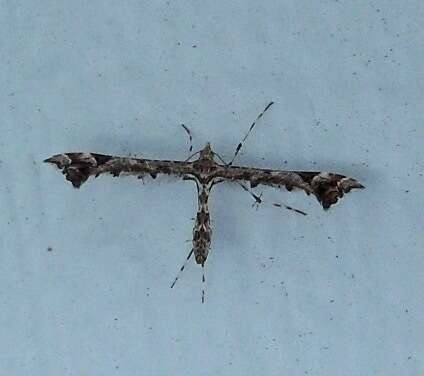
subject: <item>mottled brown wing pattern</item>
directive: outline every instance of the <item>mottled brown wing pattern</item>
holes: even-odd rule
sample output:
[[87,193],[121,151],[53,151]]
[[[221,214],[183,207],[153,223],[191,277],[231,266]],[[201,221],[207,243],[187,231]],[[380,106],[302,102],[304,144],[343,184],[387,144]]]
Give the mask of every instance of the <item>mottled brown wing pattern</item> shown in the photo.
[[220,165],[215,174],[215,176],[232,181],[240,181],[249,182],[252,189],[260,184],[280,188],[285,188],[289,191],[296,189],[300,189],[306,192],[306,194],[314,194],[325,210],[328,209],[353,188],[364,188],[364,186],[354,179],[338,174],[326,172],[314,172],[288,171],[252,168],[237,166],[226,167]]
[[[94,153],[65,153],[52,156],[44,161],[56,165],[75,188],[79,188],[89,177],[107,173],[117,176],[124,174],[129,174],[142,178],[147,175],[156,178],[158,174],[173,175],[183,179],[195,181],[198,189],[198,202],[199,206],[193,230],[193,246],[180,270],[180,274],[192,255],[195,255],[196,262],[202,266],[202,282],[205,283],[204,268],[211,244],[212,231],[208,206],[208,200],[210,191],[215,184],[226,182],[236,182],[255,199],[255,203],[262,203],[261,198],[252,192],[244,183],[249,183],[251,189],[261,185],[265,185],[277,188],[285,188],[289,191],[296,189],[302,190],[308,195],[314,194],[324,209],[328,209],[352,189],[365,187],[356,180],[336,173],[275,170],[254,168],[232,165],[256,123],[270,107],[274,102],[270,102],[251,125],[248,131],[242,140],[237,146],[234,156],[230,162],[226,163],[221,156],[213,152],[209,143],[201,150],[193,154],[185,161],[154,160],[128,157],[118,157]],[[300,214],[306,215],[306,213],[286,205],[274,204],[276,206],[284,207]],[[182,126],[189,136],[191,146],[192,137],[189,130],[184,124]],[[173,288],[179,277],[179,273],[171,285]],[[190,162],[195,155],[199,155],[197,160]],[[202,303],[204,300],[204,286],[202,292]],[[215,156],[223,163],[217,163]]]
[[79,188],[90,176],[97,176],[107,173],[117,176],[121,174],[127,174],[134,175],[140,178],[150,175],[152,178],[156,178],[158,174],[176,175],[181,177],[193,170],[191,162],[160,160],[154,160],[126,157],[121,157],[92,153],[75,152],[73,153],[66,153],[55,155],[43,161],[54,165],[61,169],[67,180],[71,182],[75,188]]
[[219,164],[214,161],[200,159],[194,162],[158,160],[123,157],[115,157],[108,155],[92,153],[67,153],[55,155],[44,162],[52,163],[61,169],[67,180],[69,180],[75,188],[79,188],[90,176],[98,176],[105,173],[109,173],[116,177],[122,174],[129,174],[141,177],[148,175],[154,178],[159,174],[175,175],[182,177],[189,175],[200,177],[205,181],[217,178],[229,181],[244,181],[250,183],[250,187],[254,188],[260,184],[280,188],[285,188],[289,191],[296,189],[300,189],[316,197],[324,209],[328,209],[353,188],[365,188],[357,180],[342,175],[329,172],[288,171],[264,169],[236,166],[231,166]]
[[339,174],[327,172],[288,171],[252,168],[247,167],[223,165],[209,159],[200,159],[194,162],[143,159],[126,157],[117,157],[93,153],[65,153],[52,156],[44,161],[54,164],[61,169],[67,180],[71,182],[77,189],[91,176],[98,176],[105,173],[109,173],[116,177],[122,174],[131,174],[140,178],[147,175],[155,178],[159,174],[165,174],[183,177],[189,175],[197,177],[202,177],[203,181],[207,181],[219,178],[228,181],[240,181],[249,182],[252,189],[260,184],[280,188],[285,188],[289,191],[299,188],[308,194],[314,194],[325,210],[329,208],[352,189],[365,187],[356,180]]

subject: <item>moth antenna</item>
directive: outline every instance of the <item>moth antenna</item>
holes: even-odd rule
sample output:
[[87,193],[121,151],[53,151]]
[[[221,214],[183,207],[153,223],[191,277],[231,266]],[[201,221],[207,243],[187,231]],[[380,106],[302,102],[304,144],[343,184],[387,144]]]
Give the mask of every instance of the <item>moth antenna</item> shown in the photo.
[[202,263],[202,303],[204,303],[205,299],[205,274],[204,263]]
[[186,126],[184,125],[186,124],[181,124],[182,128],[184,129],[187,134],[189,138],[190,145],[189,149],[189,153],[191,153],[193,149],[193,145],[192,142],[193,140],[192,135],[190,129]]
[[194,251],[194,249],[192,249],[189,253],[186,259],[180,269],[175,279],[171,285],[170,287],[173,288],[177,281],[181,275],[184,269],[192,255]]
[[234,161],[241,149],[244,143],[255,126],[257,122],[264,114],[274,103],[275,102],[270,102],[265,108],[257,117],[253,123],[251,125],[248,131],[245,135],[242,140],[237,146],[235,153],[232,159],[227,165],[230,166],[232,165]]
[[305,212],[300,210],[284,204],[278,203],[273,203],[274,206],[287,209],[288,210],[290,210],[302,215],[306,216],[308,214]]

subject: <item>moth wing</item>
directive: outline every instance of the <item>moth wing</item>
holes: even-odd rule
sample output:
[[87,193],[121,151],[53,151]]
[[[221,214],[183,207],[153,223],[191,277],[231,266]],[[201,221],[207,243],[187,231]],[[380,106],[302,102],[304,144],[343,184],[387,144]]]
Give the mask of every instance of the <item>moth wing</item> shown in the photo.
[[362,189],[365,187],[356,180],[336,173],[324,172],[290,171],[261,169],[233,166],[222,169],[217,175],[227,180],[242,181],[249,182],[252,188],[262,184],[279,188],[285,187],[288,191],[295,189],[300,189],[304,191],[308,194],[313,194],[321,204],[324,209],[328,209],[347,193],[355,188]]
[[[76,152],[55,155],[44,160],[44,162],[56,165],[62,172],[68,181],[70,181],[75,188],[79,188],[91,175],[97,176],[102,173],[110,173],[117,176],[131,165],[131,164],[142,163],[143,159],[117,157],[113,156],[94,153]],[[122,166],[128,166],[125,168]]]
[[122,174],[127,174],[136,176],[140,178],[148,175],[155,179],[158,174],[164,174],[170,176],[182,177],[191,171],[191,164],[179,161],[151,160],[138,158],[113,156],[94,153],[83,153],[76,152],[55,155],[43,161],[55,165],[61,169],[67,180],[71,182],[75,188],[79,188],[90,176],[99,176],[100,174],[109,173],[116,177]]

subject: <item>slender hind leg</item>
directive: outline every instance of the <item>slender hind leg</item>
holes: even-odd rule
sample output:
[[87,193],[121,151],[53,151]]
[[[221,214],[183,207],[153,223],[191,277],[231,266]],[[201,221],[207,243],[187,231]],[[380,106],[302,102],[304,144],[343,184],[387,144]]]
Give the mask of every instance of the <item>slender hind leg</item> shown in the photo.
[[307,214],[307,213],[300,210],[292,207],[285,204],[279,203],[274,203],[272,204],[276,207],[280,207],[284,208],[288,210],[290,210],[302,215],[306,216]]
[[[241,187],[253,197],[255,201],[252,205],[252,207],[254,207],[258,208],[260,204],[264,202],[262,198],[262,192],[259,196],[254,193],[249,187],[242,183],[238,183]],[[288,210],[292,211],[305,216],[308,214],[303,211],[298,209],[297,209],[285,204],[281,203],[273,203],[273,206],[287,209]]]
[[204,263],[202,263],[202,303],[204,303],[205,299],[205,278]]
[[172,289],[181,275],[184,269],[192,255],[194,251],[192,248],[188,255],[186,259],[180,269],[175,279],[171,285],[171,287]]
[[238,183],[241,187],[253,197],[255,201],[252,205],[252,207],[254,207],[258,208],[261,203],[263,202],[262,198],[262,194],[261,192],[259,196],[254,193],[251,189],[244,184],[242,183]]

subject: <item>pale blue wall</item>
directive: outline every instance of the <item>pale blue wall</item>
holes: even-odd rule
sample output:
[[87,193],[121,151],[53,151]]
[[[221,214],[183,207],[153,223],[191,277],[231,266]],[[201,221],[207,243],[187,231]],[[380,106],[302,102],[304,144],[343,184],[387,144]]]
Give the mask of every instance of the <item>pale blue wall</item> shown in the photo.
[[[423,177],[424,3],[420,1],[347,0],[333,1],[276,0],[256,1],[51,1],[0,1],[0,175],[0,375],[293,375],[424,375],[424,302]],[[196,205],[195,186],[190,182],[158,181],[103,177],[74,190],[57,171],[40,161],[62,151],[90,151],[123,155],[138,153],[150,158],[183,159],[187,156],[187,138],[178,123],[184,122],[193,132],[196,150],[210,140],[215,150],[228,158],[258,112],[272,99],[276,102],[252,134],[238,162],[264,167],[335,171],[356,177],[368,187],[365,191],[352,193],[328,212],[322,211],[317,202],[305,195],[261,189],[268,202],[283,201],[308,212],[307,218],[265,205],[257,211],[251,208],[251,198],[236,186],[217,186],[210,201],[214,232],[212,252],[207,263],[207,301],[200,304],[200,268],[191,263],[173,291],[169,286],[188,251]]]

